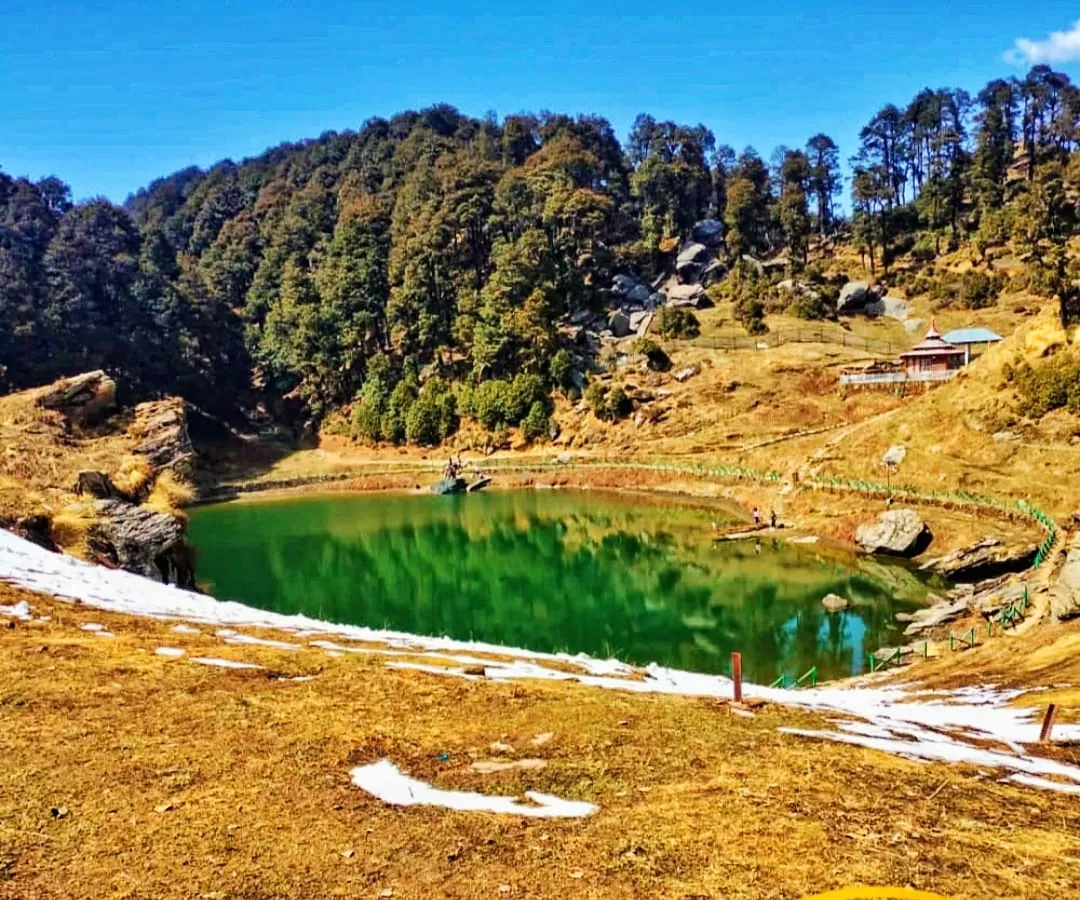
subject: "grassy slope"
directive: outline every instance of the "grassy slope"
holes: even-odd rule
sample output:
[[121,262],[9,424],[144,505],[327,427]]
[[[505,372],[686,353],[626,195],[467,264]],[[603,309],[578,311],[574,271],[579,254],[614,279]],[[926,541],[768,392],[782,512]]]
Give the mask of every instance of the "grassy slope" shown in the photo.
[[[394,896],[672,897],[787,898],[855,883],[910,885],[960,898],[1067,896],[1080,889],[1075,837],[1080,820],[1073,798],[1002,785],[972,768],[915,764],[875,752],[781,735],[778,725],[821,725],[815,714],[769,706],[749,720],[712,701],[636,696],[555,684],[494,684],[389,670],[379,658],[226,646],[210,635],[176,635],[163,623],[112,616],[28,596],[37,613],[52,613],[52,620],[0,631],[0,898],[91,897],[206,897],[228,898]],[[385,806],[349,784],[349,768],[385,757],[436,786],[514,795],[526,788],[596,802],[601,812],[585,821],[547,821]],[[307,683],[275,681],[262,672],[213,669],[153,655],[159,645],[264,664],[276,673],[317,675]],[[468,767],[499,740],[549,764],[540,772],[478,775]],[[102,622],[118,636],[108,640],[78,629],[86,621]],[[23,597],[0,585],[0,604]],[[534,735],[555,734],[543,747],[528,746]],[[1078,761],[1076,750],[1061,749],[1059,757]],[[49,815],[59,805],[70,810],[64,819]]]

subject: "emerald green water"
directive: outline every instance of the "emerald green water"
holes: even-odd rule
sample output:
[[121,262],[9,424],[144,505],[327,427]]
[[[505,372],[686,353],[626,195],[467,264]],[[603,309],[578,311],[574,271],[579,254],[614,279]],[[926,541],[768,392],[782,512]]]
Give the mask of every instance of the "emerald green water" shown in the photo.
[[[748,679],[770,683],[782,671],[800,675],[816,664],[823,679],[862,672],[866,652],[898,641],[893,615],[920,606],[927,589],[907,569],[773,540],[712,544],[709,523],[726,518],[723,509],[676,506],[649,498],[595,492],[516,491],[452,497],[331,495],[204,507],[193,511],[189,528],[201,581],[215,596],[285,613],[302,613],[324,620],[549,651],[566,651],[710,673],[727,672],[731,650],[741,650]],[[820,601],[829,592],[847,597],[853,605],[841,614],[828,614]]]

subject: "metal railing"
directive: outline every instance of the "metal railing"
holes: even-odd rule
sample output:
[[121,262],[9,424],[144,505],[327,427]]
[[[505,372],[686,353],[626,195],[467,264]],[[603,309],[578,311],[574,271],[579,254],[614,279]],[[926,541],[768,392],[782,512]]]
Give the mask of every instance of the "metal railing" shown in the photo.
[[838,328],[820,328],[783,329],[757,336],[746,335],[714,336],[697,338],[692,343],[697,346],[712,349],[734,350],[771,348],[790,343],[831,343],[876,354],[891,356],[907,348],[889,340],[866,338],[852,334]]

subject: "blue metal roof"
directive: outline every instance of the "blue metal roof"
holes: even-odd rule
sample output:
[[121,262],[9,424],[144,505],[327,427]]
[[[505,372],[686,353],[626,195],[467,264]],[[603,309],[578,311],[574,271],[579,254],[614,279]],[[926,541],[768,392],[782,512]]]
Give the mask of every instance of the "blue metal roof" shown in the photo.
[[1002,337],[990,329],[981,327],[972,327],[953,330],[943,335],[943,340],[951,344],[966,344],[989,343],[1003,341]]

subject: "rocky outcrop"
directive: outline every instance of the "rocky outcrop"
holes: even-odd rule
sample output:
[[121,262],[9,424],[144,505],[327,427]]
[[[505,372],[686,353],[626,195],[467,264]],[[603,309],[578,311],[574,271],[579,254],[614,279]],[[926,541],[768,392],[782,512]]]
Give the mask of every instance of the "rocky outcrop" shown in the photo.
[[155,473],[168,468],[179,476],[186,478],[191,476],[195,467],[196,457],[188,431],[185,402],[179,398],[168,398],[163,400],[143,403],[135,407],[135,420],[128,431],[140,441],[132,452],[147,459]]
[[38,396],[36,404],[42,408],[57,411],[75,425],[95,424],[116,409],[116,382],[103,371],[97,370],[57,382]]
[[157,580],[187,588],[194,587],[193,569],[190,551],[184,540],[185,522],[176,516],[118,500],[97,500],[93,505],[97,519],[88,531],[87,544],[99,561]]
[[1011,545],[997,538],[986,538],[966,547],[961,548],[947,555],[928,560],[921,565],[920,569],[934,571],[953,581],[980,581],[1009,573],[1023,571],[1030,567],[1038,550],[1038,546],[1029,544]]
[[866,552],[912,557],[925,550],[932,539],[930,529],[913,509],[894,509],[883,512],[875,522],[862,525],[856,530],[856,541]]

